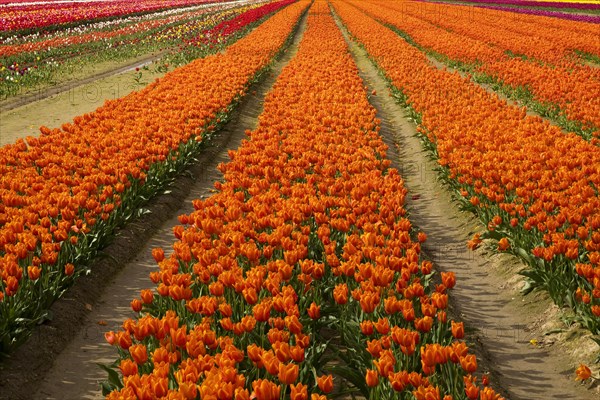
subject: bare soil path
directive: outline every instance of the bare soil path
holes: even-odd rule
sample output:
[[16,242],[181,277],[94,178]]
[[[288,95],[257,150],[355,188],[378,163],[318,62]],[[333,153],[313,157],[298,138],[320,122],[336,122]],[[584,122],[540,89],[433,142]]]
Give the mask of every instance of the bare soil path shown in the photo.
[[[595,344],[583,338],[573,343],[573,349],[544,347],[543,331],[558,326],[557,310],[548,298],[540,294],[523,297],[519,294],[520,279],[516,272],[522,267],[515,258],[480,250],[473,252],[467,249],[466,244],[474,232],[483,230],[483,226],[469,214],[459,211],[448,190],[437,181],[436,164],[423,149],[413,124],[405,117],[406,112],[390,95],[384,80],[370,61],[365,51],[350,40],[344,31],[351,50],[366,85],[377,94],[370,98],[382,122],[382,134],[389,146],[396,146],[399,153],[397,164],[409,192],[408,209],[412,224],[429,235],[423,249],[439,270],[456,272],[457,286],[450,295],[455,317],[465,321],[468,341],[478,354],[481,372],[491,371],[493,386],[511,400],[557,399],[598,400],[598,389],[587,390],[573,381],[574,359],[593,352]],[[571,329],[571,336],[586,336]],[[537,345],[531,343],[531,339],[538,340]]]
[[100,106],[107,100],[122,97],[133,91],[138,90],[164,74],[151,70],[142,72],[142,77],[137,82],[135,68],[144,66],[159,58],[159,54],[151,57],[141,58],[132,63],[114,65],[110,68],[84,78],[30,93],[26,95],[0,102],[0,146],[15,142],[17,139],[39,135],[39,127],[43,125],[53,128],[57,128],[66,121],[70,121],[76,116],[93,111]]
[[53,306],[54,320],[39,327],[28,342],[18,350],[0,372],[0,399],[21,400],[43,399],[72,400],[103,398],[98,383],[107,378],[106,374],[95,363],[109,363],[115,360],[117,355],[114,349],[105,342],[104,333],[110,330],[118,330],[123,321],[134,316],[129,301],[139,296],[139,290],[151,287],[148,273],[157,268],[151,254],[151,248],[160,247],[169,250],[175,240],[171,229],[180,222],[176,219],[179,215],[193,211],[192,200],[209,196],[214,189],[214,182],[222,178],[217,168],[218,163],[229,161],[227,150],[239,147],[241,140],[245,138],[245,129],[255,129],[265,95],[270,90],[281,70],[295,54],[305,28],[305,16],[292,42],[282,57],[273,64],[270,72],[261,81],[250,88],[250,93],[242,102],[224,128],[215,135],[199,158],[199,162],[189,169],[188,173],[178,179],[165,194],[155,198],[146,208],[151,212],[136,222],[130,224],[120,232],[113,244],[103,251],[111,258],[99,262],[93,266],[91,276],[83,277]]

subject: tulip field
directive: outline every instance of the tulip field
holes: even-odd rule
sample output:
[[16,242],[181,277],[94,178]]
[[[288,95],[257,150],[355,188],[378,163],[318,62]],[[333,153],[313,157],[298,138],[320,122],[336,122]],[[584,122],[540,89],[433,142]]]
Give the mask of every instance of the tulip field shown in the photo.
[[[404,181],[401,156],[391,148],[386,119],[403,118],[419,138],[423,153],[437,166],[431,171],[458,208],[479,227],[461,246],[489,251],[477,257],[510,256],[519,264],[522,301],[540,293],[566,316],[564,320],[584,331],[593,352],[549,377],[594,399],[600,356],[600,21],[594,20],[594,2],[472,1],[458,3],[399,0],[307,0],[213,1],[204,0],[66,1],[0,2],[0,98],[16,98],[33,86],[61,77],[60,63],[74,67],[97,57],[123,60],[160,50],[162,65],[174,63],[160,78],[122,98],[109,100],[95,110],[2,147],[0,154],[0,395],[7,363],[41,327],[53,324],[52,307],[90,273],[123,228],[145,218],[149,201],[171,193],[169,187],[210,149],[212,140],[240,123],[238,109],[271,80],[241,144],[218,150],[227,156],[209,194],[192,199],[192,212],[179,212],[172,234],[151,250],[153,264],[143,287],[129,290],[128,311],[116,327],[102,320],[102,345],[111,363],[91,361],[104,377],[97,385],[97,399],[308,399],[509,400],[517,383],[505,380],[493,362],[496,349],[480,341],[459,310],[461,282],[453,271],[438,268],[427,248],[430,232],[413,221],[409,202],[419,200],[419,189]],[[361,53],[388,91],[372,90],[373,78],[358,64]],[[552,3],[570,18],[543,12]],[[530,398],[554,398],[558,393],[541,390]]]
[[[94,13],[82,21],[74,17],[70,24],[55,23],[53,30],[40,29],[25,32],[13,29],[0,30],[0,100],[12,98],[46,86],[50,83],[60,83],[79,71],[103,63],[124,61],[155,54],[163,54],[164,63],[156,68],[165,70],[171,65],[177,66],[220,49],[245,27],[254,23],[279,8],[276,1],[268,3],[260,0],[243,0],[202,4],[143,13],[126,13],[136,2],[101,2],[106,7],[114,3],[122,17],[113,14],[111,19],[101,18],[103,9],[94,8]],[[167,4],[160,2],[139,2],[139,10],[154,3]],[[0,15],[4,12],[0,6]]]
[[0,31],[21,31],[46,27],[55,27],[67,24],[72,24],[82,21],[88,21],[114,18],[136,14],[142,14],[159,10],[172,9],[201,4],[210,2],[206,0],[169,0],[165,1],[149,0],[137,0],[133,1],[113,0],[99,2],[93,1],[80,1],[74,2],[49,0],[51,1],[18,1],[2,1],[2,18],[0,26]]

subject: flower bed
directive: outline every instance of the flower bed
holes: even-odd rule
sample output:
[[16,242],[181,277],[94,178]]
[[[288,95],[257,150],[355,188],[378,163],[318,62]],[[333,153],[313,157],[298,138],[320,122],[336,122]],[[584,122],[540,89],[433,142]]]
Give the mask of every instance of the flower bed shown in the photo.
[[584,0],[569,1],[569,0],[544,1],[532,0],[462,0],[463,3],[486,4],[510,5],[528,7],[544,7],[562,9],[566,8],[570,9],[585,10],[600,10],[600,3]]
[[59,3],[53,2],[13,3],[0,6],[0,32],[13,30],[17,31],[69,24],[101,19],[120,17],[126,15],[144,13],[153,11],[213,2],[219,2],[212,0],[136,0],[132,1],[116,0],[97,2],[92,1],[86,2],[65,2]]
[[426,57],[396,34],[347,4],[336,1],[335,6],[341,17],[388,78],[398,100],[409,106],[425,145],[438,160],[441,177],[455,192],[465,208],[475,213],[488,228],[484,235],[475,237],[469,245],[476,247],[484,237],[497,241],[499,251],[508,251],[522,258],[529,267],[521,273],[528,278],[525,292],[536,288],[546,290],[557,304],[570,306],[576,311],[578,320],[595,334],[600,333],[600,255],[597,243],[600,238],[600,198],[597,191],[600,179],[597,168],[600,163],[600,148],[573,134],[564,134],[539,118],[526,116],[524,109],[510,106],[464,77],[431,67]]
[[[0,47],[0,100],[29,90],[42,89],[58,80],[67,78],[91,65],[108,61],[120,61],[160,52],[164,54],[160,63],[175,66],[183,65],[195,59],[220,50],[261,20],[254,17],[246,19],[246,24],[240,24],[221,37],[219,43],[209,42],[205,37],[192,46],[187,44],[189,40],[223,21],[250,13],[253,9],[264,6],[256,1],[210,7],[198,10],[184,11],[178,14],[148,20],[141,17],[135,19],[140,21],[132,23],[124,21],[124,25],[116,24],[114,29],[107,29],[107,23],[91,24],[76,31],[83,31],[80,35],[69,30],[57,31],[44,35],[36,41],[31,37],[13,39],[14,44],[8,44]],[[272,13],[283,5],[278,2],[279,6],[270,8]],[[261,14],[262,19],[269,14]]]
[[31,137],[3,147],[0,157],[0,292],[0,352],[7,352],[26,338],[30,328],[45,318],[45,311],[51,302],[60,295],[75,277],[85,272],[85,261],[94,255],[113,234],[117,226],[139,214],[141,204],[164,187],[166,183],[188,163],[202,146],[203,138],[223,123],[250,83],[264,71],[291,33],[307,2],[291,5],[262,24],[247,36],[229,47],[225,53],[219,53],[193,62],[170,73],[141,90],[118,100],[108,101],[96,111],[79,117],[57,129],[42,128],[42,135],[38,138]]
[[594,24],[512,13],[494,10],[457,5],[425,3],[421,2],[392,1],[384,3],[379,3],[396,9],[403,14],[418,18],[447,29],[461,35],[497,46],[503,50],[508,50],[513,54],[522,55],[545,62],[556,63],[572,55],[574,49],[580,50],[587,53],[600,55],[600,45],[596,39],[599,27]]
[[600,16],[594,15],[586,15],[563,12],[556,11],[550,10],[539,10],[528,8],[520,8],[501,6],[487,6],[481,5],[477,7],[480,7],[495,10],[523,14],[540,16],[558,18],[575,21],[591,23],[596,24],[600,24]]
[[207,43],[220,43],[233,33],[275,11],[294,2],[296,0],[284,0],[276,2],[269,3],[249,10],[231,19],[224,20],[220,23],[208,29],[204,30],[200,36],[192,39],[188,43],[196,45],[204,45]]
[[152,251],[160,269],[150,273],[154,288],[143,290],[131,304],[137,319],[126,320],[121,331],[105,334],[119,354],[107,381],[108,399],[163,396],[174,398],[273,399],[325,399],[344,383],[350,392],[374,399],[414,398],[423,399],[500,399],[491,388],[477,386],[474,374],[478,364],[463,340],[464,326],[447,318],[448,291],[455,285],[453,273],[436,274],[419,253],[426,234],[414,232],[403,207],[406,191],[398,171],[390,167],[385,145],[378,134],[380,125],[343,38],[324,1],[317,1],[309,12],[307,28],[296,56],[285,67],[265,101],[259,124],[237,151],[230,151],[231,161],[220,166],[225,178],[215,183],[216,193],[207,199],[194,201],[195,212],[180,216],[170,256],[160,247]]
[[[458,16],[448,23],[426,17],[422,14],[409,12],[403,13],[403,2],[364,2],[354,4],[388,24],[421,49],[450,64],[472,73],[477,82],[490,83],[498,90],[525,104],[541,114],[554,120],[564,129],[575,132],[588,139],[600,134],[600,71],[595,67],[581,65],[567,59],[567,47],[560,45],[555,46],[542,35],[530,40],[528,46],[538,48],[535,52],[516,57],[508,49],[516,49],[511,45],[518,41],[522,47],[528,41],[512,32],[482,33],[483,37],[476,39],[464,33],[474,21],[466,16]],[[540,62],[539,60],[550,60],[562,51],[564,55],[562,59],[555,58],[552,62]],[[579,33],[572,31],[562,32],[566,35]],[[509,17],[498,19],[502,22]],[[386,7],[389,11],[383,12]]]

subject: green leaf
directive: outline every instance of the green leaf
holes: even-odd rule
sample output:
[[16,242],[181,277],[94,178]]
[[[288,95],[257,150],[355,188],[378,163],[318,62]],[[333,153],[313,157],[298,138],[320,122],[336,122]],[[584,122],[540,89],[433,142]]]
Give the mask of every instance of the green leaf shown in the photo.
[[525,284],[521,290],[520,291],[522,295],[526,295],[532,292],[538,285],[534,282],[530,280],[526,280],[525,283]]
[[111,391],[115,389],[120,389],[124,386],[123,385],[119,377],[119,374],[113,369],[105,365],[99,363],[95,363],[102,369],[105,370],[108,374],[108,381],[104,383],[108,385],[113,388],[109,391]]
[[100,385],[102,391],[102,395],[105,396],[106,396],[112,392],[115,388],[111,386],[108,382],[101,382]]
[[535,262],[531,254],[526,251],[525,249],[518,247],[515,250],[516,255],[517,255],[521,258],[528,264],[534,266]]
[[484,239],[493,239],[498,240],[502,239],[505,235],[504,235],[498,231],[486,231],[480,236]]
[[364,376],[357,370],[352,368],[341,366],[328,366],[328,370],[332,373],[339,376],[343,378],[348,382],[354,385],[360,392],[364,397],[369,398],[369,389],[366,383]]

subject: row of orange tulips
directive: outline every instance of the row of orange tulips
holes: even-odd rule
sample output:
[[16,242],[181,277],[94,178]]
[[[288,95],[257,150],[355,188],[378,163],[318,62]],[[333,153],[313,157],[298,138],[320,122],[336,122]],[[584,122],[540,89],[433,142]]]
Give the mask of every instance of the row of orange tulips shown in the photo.
[[105,388],[114,390],[106,398],[233,399],[323,399],[344,387],[372,399],[500,399],[493,389],[476,384],[477,361],[463,340],[464,326],[447,318],[448,291],[456,284],[452,273],[443,273],[437,280],[431,263],[421,259],[420,250],[426,234],[414,232],[403,208],[406,191],[397,170],[390,167],[385,145],[378,134],[380,125],[346,45],[325,1],[317,1],[308,13],[307,28],[298,51],[266,97],[259,125],[237,151],[230,151],[231,161],[220,166],[225,179],[215,183],[216,193],[207,199],[194,201],[195,212],[180,216],[172,252],[168,258],[162,248],[152,251],[160,269],[149,275],[156,287],[142,291],[131,307],[139,313],[135,320],[126,320],[122,330],[105,334],[120,354]]
[[42,135],[37,138],[31,137],[3,147],[0,153],[0,327],[0,352],[7,352],[19,344],[32,326],[44,318],[45,311],[75,277],[85,272],[85,263],[112,235],[116,227],[138,213],[141,204],[164,187],[168,180],[181,170],[200,149],[204,138],[223,122],[251,82],[263,73],[289,37],[308,1],[290,5],[222,53],[200,59],[174,71],[140,91],[117,100],[108,101],[96,111],[76,118],[59,129],[41,128]]
[[[492,83],[513,97],[524,102],[543,114],[557,120],[563,128],[575,130],[587,138],[599,135],[600,119],[600,69],[561,58],[552,58],[561,53],[559,41],[549,41],[544,36],[526,35],[541,41],[546,46],[532,46],[533,52],[511,47],[511,43],[525,43],[524,35],[506,28],[497,31],[485,29],[485,35],[476,37],[472,35],[473,19],[466,16],[458,17],[450,22],[428,18],[428,14],[422,15],[404,10],[402,1],[374,1],[355,3],[362,9],[370,13],[376,13],[379,20],[398,29],[419,47],[452,65],[459,64],[461,68],[471,71],[478,82]],[[504,27],[504,20],[510,20],[511,13],[504,13],[504,18],[499,20]],[[526,56],[527,60],[507,53],[510,51]],[[574,32],[578,23],[572,21],[573,28],[566,32]],[[561,47],[563,53],[577,48]],[[504,38],[501,43],[496,40],[500,34]],[[529,16],[535,24],[536,16]],[[544,57],[542,51],[550,53]]]
[[565,20],[527,14],[519,14],[503,11],[472,7],[455,4],[438,4],[412,2],[404,0],[379,1],[393,6],[402,15],[415,17],[447,29],[477,41],[483,40],[488,43],[517,55],[521,55],[553,64],[572,59],[577,56],[576,50],[600,57],[600,44],[597,39],[599,32],[598,24]]
[[426,56],[389,29],[347,3],[335,1],[336,9],[352,33],[363,45],[388,78],[398,100],[410,106],[424,143],[437,158],[442,168],[442,177],[456,192],[464,207],[476,213],[487,226],[487,232],[469,243],[474,248],[484,237],[497,240],[499,250],[512,252],[528,262],[528,268],[522,273],[529,278],[527,290],[545,288],[557,304],[571,306],[577,311],[579,320],[595,334],[600,333],[600,217],[600,148],[573,134],[565,134],[538,117],[526,116],[524,109],[511,106],[460,75],[440,70],[430,65]]
[[498,82],[502,85],[507,86],[508,92],[519,101],[520,92],[524,92],[524,101],[531,97],[537,104],[533,105],[534,109],[558,121],[560,125],[568,130],[581,131],[583,137],[590,138],[597,145],[600,134],[600,68],[567,63],[558,64],[554,66],[545,65],[516,58],[512,58],[482,65],[476,71],[484,75],[480,79],[484,81]]

